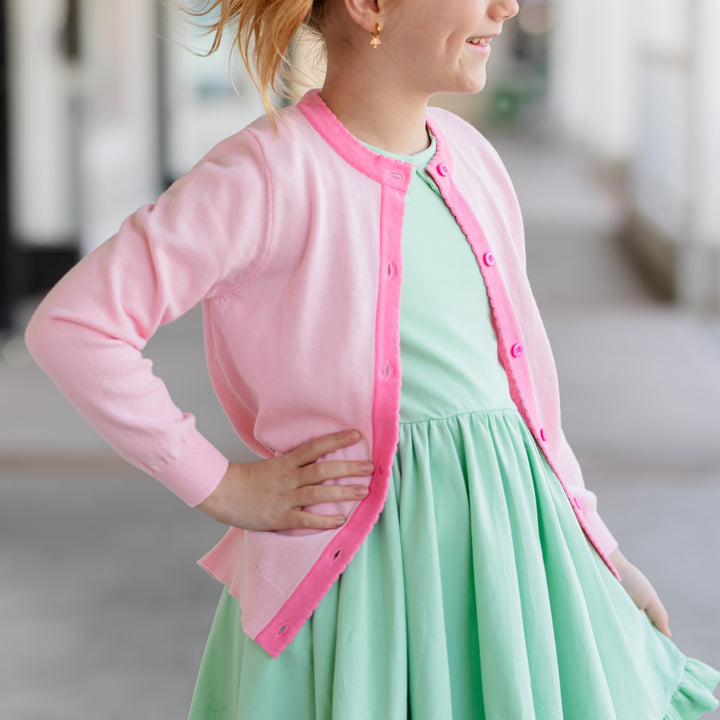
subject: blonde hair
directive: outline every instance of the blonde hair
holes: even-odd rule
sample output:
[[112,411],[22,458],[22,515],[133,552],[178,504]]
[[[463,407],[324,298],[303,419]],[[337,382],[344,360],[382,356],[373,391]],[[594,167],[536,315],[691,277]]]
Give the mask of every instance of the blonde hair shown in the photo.
[[[292,41],[301,26],[320,34],[322,16],[327,0],[202,0],[200,6],[187,12],[200,18],[219,10],[219,17],[207,25],[207,32],[213,36],[213,42],[207,54],[212,54],[220,48],[223,34],[228,26],[233,26],[234,31],[233,48],[239,51],[242,60],[262,97],[263,103],[269,116],[273,119],[277,111],[270,98],[270,90],[286,96],[290,67],[288,52]],[[279,87],[278,78],[282,81]]]

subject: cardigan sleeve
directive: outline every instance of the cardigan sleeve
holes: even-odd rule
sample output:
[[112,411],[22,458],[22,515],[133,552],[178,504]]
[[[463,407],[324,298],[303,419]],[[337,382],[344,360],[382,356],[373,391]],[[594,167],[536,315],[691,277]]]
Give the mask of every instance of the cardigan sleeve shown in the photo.
[[35,312],[26,331],[26,343],[35,360],[94,428],[129,462],[163,482],[189,505],[197,505],[213,491],[226,471],[228,460],[196,429],[194,417],[175,406],[163,381],[152,373],[152,363],[142,355],[142,349],[158,327],[179,317],[201,300],[214,297],[247,282],[264,257],[269,197],[261,152],[250,133],[243,132],[218,146],[195,168],[163,194],[155,204],[140,208],[124,222],[118,233],[77,264],[49,293]]
[[557,453],[559,464],[568,471],[564,478],[568,488],[579,505],[588,530],[596,546],[608,556],[619,544],[599,514],[597,498],[594,492],[586,487],[580,465],[566,438],[564,431],[560,429]]

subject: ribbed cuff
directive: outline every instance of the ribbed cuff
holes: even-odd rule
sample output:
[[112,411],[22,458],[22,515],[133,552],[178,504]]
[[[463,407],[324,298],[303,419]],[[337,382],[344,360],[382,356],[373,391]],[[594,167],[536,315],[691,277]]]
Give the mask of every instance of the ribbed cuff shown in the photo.
[[217,486],[226,472],[229,464],[228,459],[200,433],[195,431],[188,440],[178,458],[171,461],[161,470],[154,473],[154,477],[164,484],[188,505],[194,507],[207,498]]

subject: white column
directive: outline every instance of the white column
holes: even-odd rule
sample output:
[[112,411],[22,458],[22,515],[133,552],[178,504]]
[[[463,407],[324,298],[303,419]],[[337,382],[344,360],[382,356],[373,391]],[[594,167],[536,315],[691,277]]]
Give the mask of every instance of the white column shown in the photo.
[[693,17],[692,34],[693,38],[688,111],[690,118],[688,126],[688,149],[690,168],[689,200],[691,211],[691,233],[695,242],[720,246],[720,80],[717,73],[720,68],[720,46],[717,35],[720,24],[720,2],[716,0],[692,0],[690,6]]
[[144,0],[85,0],[82,4],[83,22],[83,103],[80,144],[80,188],[82,208],[81,252],[87,253],[117,231],[122,220],[139,206],[154,200],[159,190],[159,177],[156,122],[158,109],[157,83],[155,3]]
[[[173,178],[186,173],[219,141],[237,132],[265,112],[259,94],[245,70],[237,53],[231,53],[232,39],[229,31],[224,38],[222,46],[215,54],[207,57],[203,56],[209,47],[211,38],[201,33],[199,28],[182,12],[178,3],[168,3],[165,12],[167,39],[162,47],[165,53],[167,73],[166,80],[167,121],[166,136],[169,168],[165,168]],[[207,24],[207,18],[200,22]]]
[[654,243],[646,246],[664,272],[676,298],[683,304],[700,309],[720,308],[720,148],[720,85],[717,80],[720,52],[715,36],[720,18],[720,4],[715,0],[645,0],[641,103],[641,133],[634,165],[634,199],[639,214],[655,238]]
[[640,83],[637,101],[639,110],[639,131],[633,163],[634,199],[639,215],[646,220],[662,235],[676,243],[684,241],[688,219],[687,189],[690,178],[687,152],[688,122],[688,72],[690,55],[687,0],[644,0],[642,31],[640,39]]
[[626,160],[630,154],[636,131],[636,102],[638,75],[637,43],[639,10],[636,2],[624,0],[565,0],[556,4],[557,22],[553,39],[551,79],[553,113],[563,130],[584,146],[593,154],[610,162]]
[[687,213],[686,234],[681,252],[676,285],[679,299],[688,305],[699,308],[713,307],[720,310],[720,85],[717,74],[720,63],[720,47],[717,42],[717,30],[720,25],[720,4],[715,0],[693,0],[687,5],[690,17],[691,52],[688,70],[688,88],[686,149],[688,168],[688,182],[685,189]]
[[61,0],[12,0],[7,3],[10,82],[10,122],[11,206],[14,236],[23,244],[49,246],[66,242],[77,234],[72,199],[72,160],[68,71],[63,52],[62,37],[65,3]]
[[552,115],[560,130],[574,139],[579,139],[583,123],[586,85],[585,78],[585,69],[583,64],[586,29],[585,14],[588,0],[566,0],[555,5],[556,17],[551,46],[551,73],[550,86]]

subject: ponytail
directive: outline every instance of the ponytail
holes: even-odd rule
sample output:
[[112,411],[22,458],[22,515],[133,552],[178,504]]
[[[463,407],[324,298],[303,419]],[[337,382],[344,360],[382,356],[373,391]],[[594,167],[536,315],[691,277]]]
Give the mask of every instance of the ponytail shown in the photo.
[[219,49],[224,31],[229,24],[235,28],[233,47],[239,51],[241,58],[261,96],[268,115],[272,118],[276,111],[270,99],[270,90],[285,94],[285,87],[278,89],[277,80],[287,81],[289,68],[287,55],[291,42],[297,31],[302,25],[319,32],[321,15],[327,0],[203,0],[200,8],[188,12],[197,17],[203,17],[219,9],[219,18],[207,26],[208,33],[213,35],[213,42],[207,54],[211,54]]

